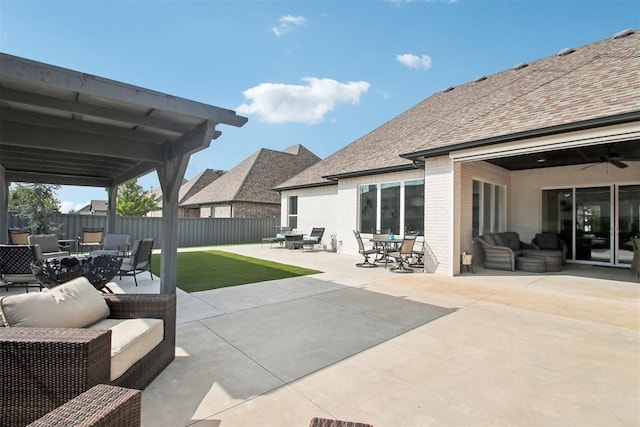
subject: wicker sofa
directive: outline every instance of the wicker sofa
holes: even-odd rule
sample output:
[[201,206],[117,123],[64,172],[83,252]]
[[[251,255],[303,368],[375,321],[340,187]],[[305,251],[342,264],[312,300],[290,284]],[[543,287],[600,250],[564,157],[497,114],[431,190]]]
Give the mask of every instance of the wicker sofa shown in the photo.
[[143,390],[175,358],[176,295],[100,294],[108,306],[108,319],[162,319],[164,326],[161,341],[117,378],[112,378],[111,342],[112,334],[111,329],[71,328],[61,327],[53,328],[31,327],[0,327],[0,426],[25,425],[39,418],[98,384],[105,384]]
[[477,237],[476,241],[481,244],[484,254],[484,267],[490,269],[495,269],[511,271],[515,271],[517,266],[517,261],[529,258],[545,258],[547,263],[547,267],[542,263],[543,271],[557,271],[561,263],[563,252],[560,250],[542,249],[535,244],[522,242],[517,232],[501,232],[499,233],[492,233]]

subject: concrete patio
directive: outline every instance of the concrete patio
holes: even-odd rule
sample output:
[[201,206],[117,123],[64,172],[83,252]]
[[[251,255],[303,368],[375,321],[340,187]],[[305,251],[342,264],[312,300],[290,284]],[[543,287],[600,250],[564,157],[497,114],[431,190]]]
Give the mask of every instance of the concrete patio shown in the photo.
[[[533,274],[481,270],[450,279],[423,273],[397,275],[383,268],[361,269],[353,266],[362,258],[341,254],[262,248],[258,245],[216,247],[238,253],[318,269],[322,274],[188,294],[178,290],[177,358],[143,393],[143,426],[307,426],[313,416],[368,422],[377,427],[443,425],[556,426],[636,426],[640,424],[640,287],[628,270],[570,265],[559,273]],[[130,280],[113,281],[116,292],[158,292],[159,283],[142,274],[137,289]]]

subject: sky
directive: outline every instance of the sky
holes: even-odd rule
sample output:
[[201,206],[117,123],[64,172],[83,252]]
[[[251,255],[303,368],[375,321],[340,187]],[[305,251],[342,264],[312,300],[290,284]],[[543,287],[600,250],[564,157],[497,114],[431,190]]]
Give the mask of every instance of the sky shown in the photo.
[[[517,64],[553,55],[565,48],[582,46],[608,37],[622,30],[640,28],[640,1],[612,0],[332,0],[274,0],[0,0],[0,51],[25,58],[111,79],[236,111],[250,120],[241,128],[219,125],[222,135],[206,149],[192,156],[184,178],[191,179],[207,168],[229,170],[263,147],[278,150],[300,143],[323,159],[378,127],[438,91],[512,68]],[[63,212],[83,207],[93,200],[107,200],[107,194],[103,188],[62,186],[56,193]],[[154,173],[138,178],[138,182],[146,191],[159,185]]]

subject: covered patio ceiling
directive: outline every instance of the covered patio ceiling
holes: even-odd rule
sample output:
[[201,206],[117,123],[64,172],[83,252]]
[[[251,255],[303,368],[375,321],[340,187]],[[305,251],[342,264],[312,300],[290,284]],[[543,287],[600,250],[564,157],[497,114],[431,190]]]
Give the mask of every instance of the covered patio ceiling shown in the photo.
[[[115,200],[118,185],[151,172],[157,171],[163,195],[162,272],[161,293],[174,293],[176,288],[177,214],[178,191],[191,154],[206,148],[222,133],[215,128],[220,124],[242,127],[248,120],[233,111],[123,83],[6,54],[0,52],[0,230],[6,230],[8,225],[8,190],[10,182],[21,182],[103,187],[109,192],[109,206],[107,232],[115,225]],[[7,232],[0,232],[0,243],[7,242]]]
[[122,83],[5,54],[0,54],[0,165],[4,168],[7,181],[103,187],[112,187],[154,171],[166,161],[207,148],[212,140],[222,134],[214,128],[218,123],[240,127],[248,120],[233,111],[212,106]]

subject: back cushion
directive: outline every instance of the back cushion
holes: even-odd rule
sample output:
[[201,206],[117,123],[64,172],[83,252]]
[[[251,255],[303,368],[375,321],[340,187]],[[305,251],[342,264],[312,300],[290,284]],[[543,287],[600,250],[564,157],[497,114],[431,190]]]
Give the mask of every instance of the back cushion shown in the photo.
[[484,235],[483,238],[485,242],[491,245],[496,245],[496,243],[492,235],[490,234],[486,234],[488,235]]
[[536,234],[536,243],[540,249],[558,249],[559,245],[558,244],[558,235],[551,233],[542,233],[540,234]]
[[499,234],[502,241],[502,245],[508,247],[513,250],[518,250],[520,247],[520,241],[518,233],[514,232],[504,232]]
[[81,328],[85,327],[109,316],[109,309],[101,293],[94,288],[85,277],[79,277],[70,281],[44,292],[23,294],[5,297],[0,300],[0,313],[6,326],[19,327]]

